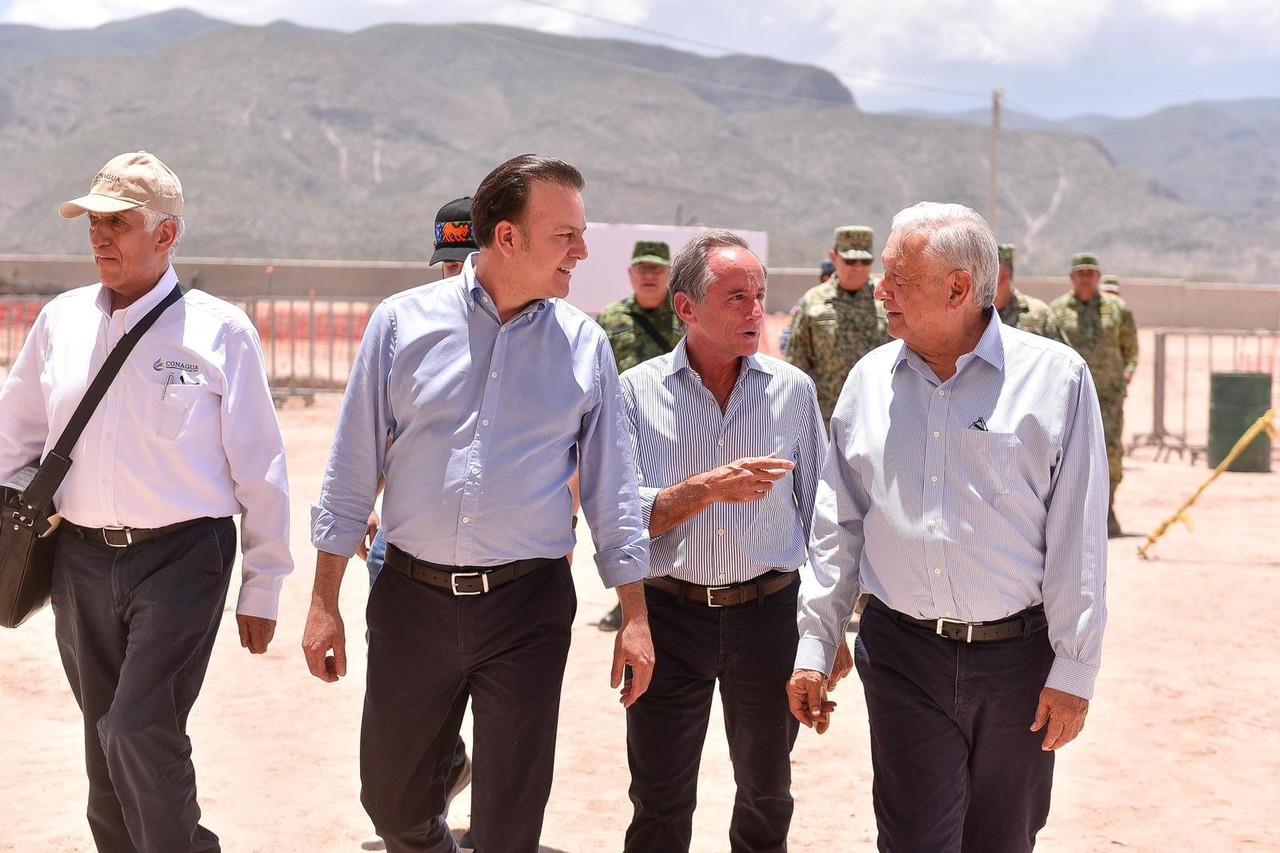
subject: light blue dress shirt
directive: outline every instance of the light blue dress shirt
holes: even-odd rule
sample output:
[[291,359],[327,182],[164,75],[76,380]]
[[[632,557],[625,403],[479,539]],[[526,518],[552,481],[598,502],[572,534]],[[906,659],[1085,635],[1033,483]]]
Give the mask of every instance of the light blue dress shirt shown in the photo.
[[312,511],[312,542],[318,550],[350,557],[365,534],[367,517],[374,505],[379,472],[387,474],[382,517],[387,540],[414,557],[449,566],[492,566],[519,559],[561,557],[573,549],[571,477],[581,467],[581,503],[594,537],[598,570],[607,587],[638,581],[648,573],[648,536],[641,518],[631,440],[622,406],[615,363],[605,334],[587,315],[559,299],[537,300],[505,324],[500,322],[495,306],[475,278],[472,255],[459,276],[391,296],[373,312],[351,373],[318,503]]
[[1090,699],[1099,665],[1105,619],[1106,527],[1109,481],[1099,406],[1087,365],[1077,354],[1062,344],[1006,326],[994,312],[974,351],[959,358],[955,375],[943,383],[913,351],[897,341],[875,349],[853,367],[831,420],[832,439],[819,484],[811,544],[811,570],[801,578],[798,667],[828,673],[859,594],[870,593],[894,610],[922,619],[952,618],[969,622],[999,620],[1043,601],[1055,660],[1046,685]]
[[742,503],[716,503],[651,542],[651,574],[709,586],[741,583],[772,570],[794,570],[805,561],[817,479],[825,447],[825,432],[812,379],[795,367],[765,355],[745,357],[724,412],[688,361],[685,338],[672,352],[645,362],[621,375],[623,396],[635,438],[643,516],[647,527],[655,500],[662,489],[741,458],[775,455],[796,464],[761,500]]

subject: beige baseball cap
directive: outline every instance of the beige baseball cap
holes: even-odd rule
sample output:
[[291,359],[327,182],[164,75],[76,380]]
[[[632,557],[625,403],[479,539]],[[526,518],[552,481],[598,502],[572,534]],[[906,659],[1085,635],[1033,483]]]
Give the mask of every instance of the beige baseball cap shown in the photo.
[[144,151],[121,154],[107,162],[94,178],[88,194],[60,204],[58,211],[63,218],[72,219],[87,213],[112,213],[144,207],[169,215],[180,216],[183,210],[183,198],[181,184],[176,175],[155,156]]

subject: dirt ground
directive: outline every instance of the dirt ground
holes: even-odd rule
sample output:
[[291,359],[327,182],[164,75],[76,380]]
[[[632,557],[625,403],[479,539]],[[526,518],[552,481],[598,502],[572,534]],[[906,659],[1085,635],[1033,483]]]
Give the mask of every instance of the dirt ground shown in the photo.
[[[1154,548],[1155,561],[1138,560],[1136,537],[1111,541],[1109,594],[1110,616],[1101,675],[1085,732],[1059,755],[1053,811],[1040,843],[1044,850],[1279,850],[1280,740],[1275,698],[1280,692],[1280,560],[1275,551],[1280,475],[1226,474],[1192,511],[1194,532],[1178,525]],[[299,648],[314,558],[306,528],[335,421],[336,398],[321,398],[310,408],[290,403],[281,413],[288,445],[294,510],[292,541],[298,569],[285,586],[276,641],[266,656],[252,659],[239,647],[230,607],[190,727],[206,823],[222,836],[225,851],[357,851],[372,832],[358,801],[357,744],[363,677],[364,567],[353,562],[341,600],[352,651],[349,678],[332,686],[309,676]],[[19,629],[0,636],[0,850],[87,851],[93,848],[83,816],[86,792],[79,716],[57,659],[50,613],[46,610]],[[557,773],[543,835],[545,850],[584,853],[619,849],[629,814],[622,711],[607,683],[612,639],[591,624],[612,604],[593,571],[589,540],[579,544],[575,573],[580,601],[562,706]],[[826,736],[803,730],[793,757],[796,809],[790,837],[794,851],[874,850],[867,725],[856,675],[835,693],[841,705]],[[1128,459],[1117,512],[1128,531],[1151,531],[1209,474],[1179,458],[1157,464],[1148,449]],[[725,851],[733,788],[722,726],[714,721],[705,750],[693,850]],[[1149,373],[1144,373],[1129,402],[1128,433],[1145,431],[1150,421]],[[470,803],[466,792],[453,805],[454,826],[465,827]]]

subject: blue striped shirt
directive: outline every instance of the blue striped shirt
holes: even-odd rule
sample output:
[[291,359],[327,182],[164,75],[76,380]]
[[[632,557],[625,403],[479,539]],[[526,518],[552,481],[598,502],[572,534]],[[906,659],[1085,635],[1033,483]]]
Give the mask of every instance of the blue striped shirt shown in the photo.
[[644,523],[648,525],[655,500],[662,489],[741,458],[777,455],[796,464],[761,500],[743,503],[717,503],[651,541],[651,576],[670,576],[693,583],[712,586],[743,582],[771,570],[794,570],[804,562],[818,476],[825,447],[825,434],[813,383],[801,370],[764,354],[743,358],[739,375],[724,412],[688,361],[685,339],[673,351],[626,371],[621,378],[623,397],[635,443]]
[[1046,685],[1086,698],[1091,697],[1099,664],[1105,619],[1106,524],[1109,484],[1099,405],[1086,362],[1064,345],[1005,326],[995,312],[974,351],[959,358],[955,375],[943,383],[902,341],[881,346],[854,365],[831,420],[832,443],[823,468],[811,541],[811,569],[802,580],[797,667],[830,673],[836,649],[860,593],[872,594],[894,610],[922,619],[953,618],[969,622],[997,620],[1044,602],[1055,659]]
[[387,540],[418,558],[446,565],[491,566],[518,559],[563,556],[573,549],[571,477],[581,467],[581,503],[595,540],[597,567],[607,587],[638,581],[648,573],[648,535],[641,518],[632,448],[618,388],[617,372],[606,335],[588,316],[559,299],[537,300],[505,324],[475,278],[472,254],[460,275],[385,299],[372,315],[349,380],[319,501],[312,512],[312,539],[316,549],[349,557],[365,533],[367,516],[374,505],[379,472],[387,474],[382,517]]

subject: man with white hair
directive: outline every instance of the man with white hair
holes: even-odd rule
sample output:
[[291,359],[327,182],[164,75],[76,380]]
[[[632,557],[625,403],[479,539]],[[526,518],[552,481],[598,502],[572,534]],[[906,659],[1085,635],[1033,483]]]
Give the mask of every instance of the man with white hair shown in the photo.
[[61,660],[83,717],[89,789],[88,820],[98,850],[166,853],[219,850],[218,836],[201,825],[186,720],[199,693],[221,618],[235,557],[237,530],[231,516],[241,513],[243,572],[236,611],[241,645],[254,654],[264,654],[274,634],[281,583],[292,567],[288,546],[289,505],[283,441],[267,382],[259,339],[248,318],[236,307],[195,290],[182,295],[170,258],[183,230],[183,191],[176,175],[147,151],[113,157],[98,173],[87,194],[59,206],[64,219],[88,216],[88,237],[102,282],[62,293],[44,307],[0,392],[0,481],[52,449],[109,352],[153,310],[172,300],[130,352],[75,444],[70,469],[53,503],[60,516],[52,578],[52,605]]
[[1108,471],[1097,395],[1085,361],[1060,343],[1004,325],[993,308],[998,266],[996,241],[983,217],[960,205],[922,203],[897,214],[884,252],[885,276],[878,289],[895,342],[878,348],[855,365],[830,421],[832,442],[816,497],[809,570],[801,579],[798,658],[789,688],[793,713],[807,726],[827,721],[826,681],[856,602],[867,595],[854,655],[867,701],[874,772],[873,796],[881,851],[1029,851],[1048,814],[1054,751],[1074,739],[1083,726],[1098,669],[1105,616],[1106,519]]

